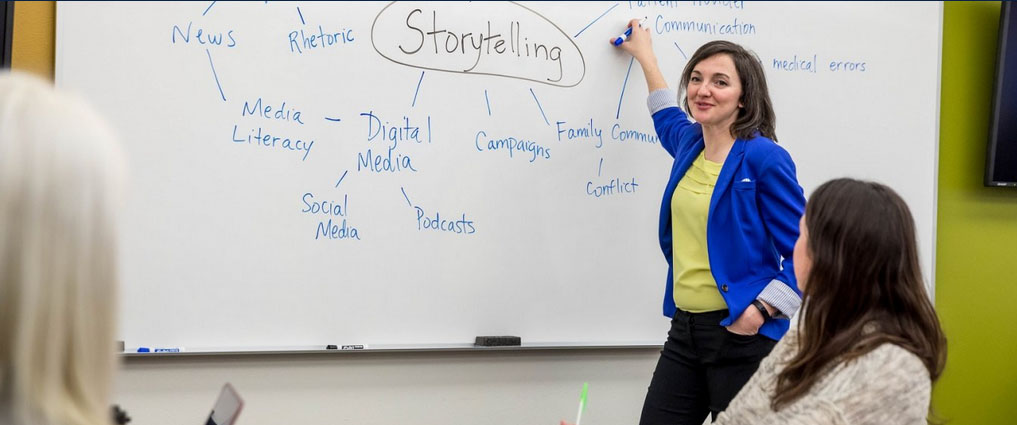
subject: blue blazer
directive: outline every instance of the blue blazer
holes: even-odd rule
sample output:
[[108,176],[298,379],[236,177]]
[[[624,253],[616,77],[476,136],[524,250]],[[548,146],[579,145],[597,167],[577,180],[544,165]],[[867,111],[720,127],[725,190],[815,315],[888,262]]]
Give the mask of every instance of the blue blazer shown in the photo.
[[[805,200],[803,192],[797,181],[795,166],[788,152],[768,138],[762,137],[758,135],[748,140],[737,139],[724,162],[710,201],[707,223],[707,241],[710,266],[720,292],[728,306],[729,314],[720,324],[725,327],[734,322],[755,299],[760,298],[777,307],[785,316],[767,321],[759,330],[760,334],[775,340],[780,339],[790,326],[786,316],[792,315],[800,303],[801,294],[797,286],[792,260],[793,247],[799,234],[799,221],[804,211]],[[668,271],[663,304],[663,314],[672,318],[676,310],[673,293],[671,202],[675,188],[705,146],[701,124],[691,122],[677,105],[658,110],[652,117],[661,144],[674,159],[660,210],[659,242],[668,265]]]

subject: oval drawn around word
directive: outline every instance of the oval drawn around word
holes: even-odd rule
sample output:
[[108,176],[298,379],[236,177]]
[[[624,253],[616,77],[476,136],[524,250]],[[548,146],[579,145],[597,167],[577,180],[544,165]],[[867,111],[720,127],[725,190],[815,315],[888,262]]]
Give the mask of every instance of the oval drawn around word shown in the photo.
[[420,69],[469,74],[487,75],[521,79],[561,87],[574,87],[582,81],[585,75],[585,61],[579,47],[554,23],[537,12],[515,2],[414,2],[394,1],[383,8],[375,18],[371,31],[371,42],[378,54],[395,63]]

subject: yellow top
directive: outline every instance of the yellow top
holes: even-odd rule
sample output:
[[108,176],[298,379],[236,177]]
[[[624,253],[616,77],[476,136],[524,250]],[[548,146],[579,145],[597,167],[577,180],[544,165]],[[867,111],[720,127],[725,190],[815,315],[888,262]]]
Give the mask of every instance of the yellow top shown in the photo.
[[712,194],[723,164],[710,161],[705,159],[704,153],[700,153],[677,186],[672,197],[671,208],[674,285],[673,297],[678,308],[690,312],[705,312],[726,309],[727,306],[718,289],[710,267],[706,235],[708,212]]

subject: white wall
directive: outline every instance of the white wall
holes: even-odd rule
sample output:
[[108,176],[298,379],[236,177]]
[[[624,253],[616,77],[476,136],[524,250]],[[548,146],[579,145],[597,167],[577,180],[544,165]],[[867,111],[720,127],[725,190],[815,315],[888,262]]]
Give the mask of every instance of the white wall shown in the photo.
[[508,352],[362,353],[129,358],[123,364],[114,401],[126,409],[135,425],[158,425],[203,424],[223,382],[231,381],[247,402],[238,422],[242,425],[275,424],[405,424],[428,425],[468,424],[500,425],[537,424],[557,425],[560,419],[574,421],[582,382],[589,382],[589,402],[582,424],[636,424],[659,351],[655,349],[573,349],[563,350]]

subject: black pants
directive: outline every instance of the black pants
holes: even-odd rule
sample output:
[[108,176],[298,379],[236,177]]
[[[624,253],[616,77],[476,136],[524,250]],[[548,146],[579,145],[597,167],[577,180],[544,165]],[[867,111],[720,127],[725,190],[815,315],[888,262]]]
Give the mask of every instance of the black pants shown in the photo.
[[727,310],[699,313],[690,313],[678,310],[671,323],[671,328],[648,389],[641,416],[640,425],[701,425],[709,412],[716,420],[716,415],[723,410],[757,369],[761,360],[770,353],[776,342],[762,335],[744,336],[731,333],[718,323],[729,315]]

